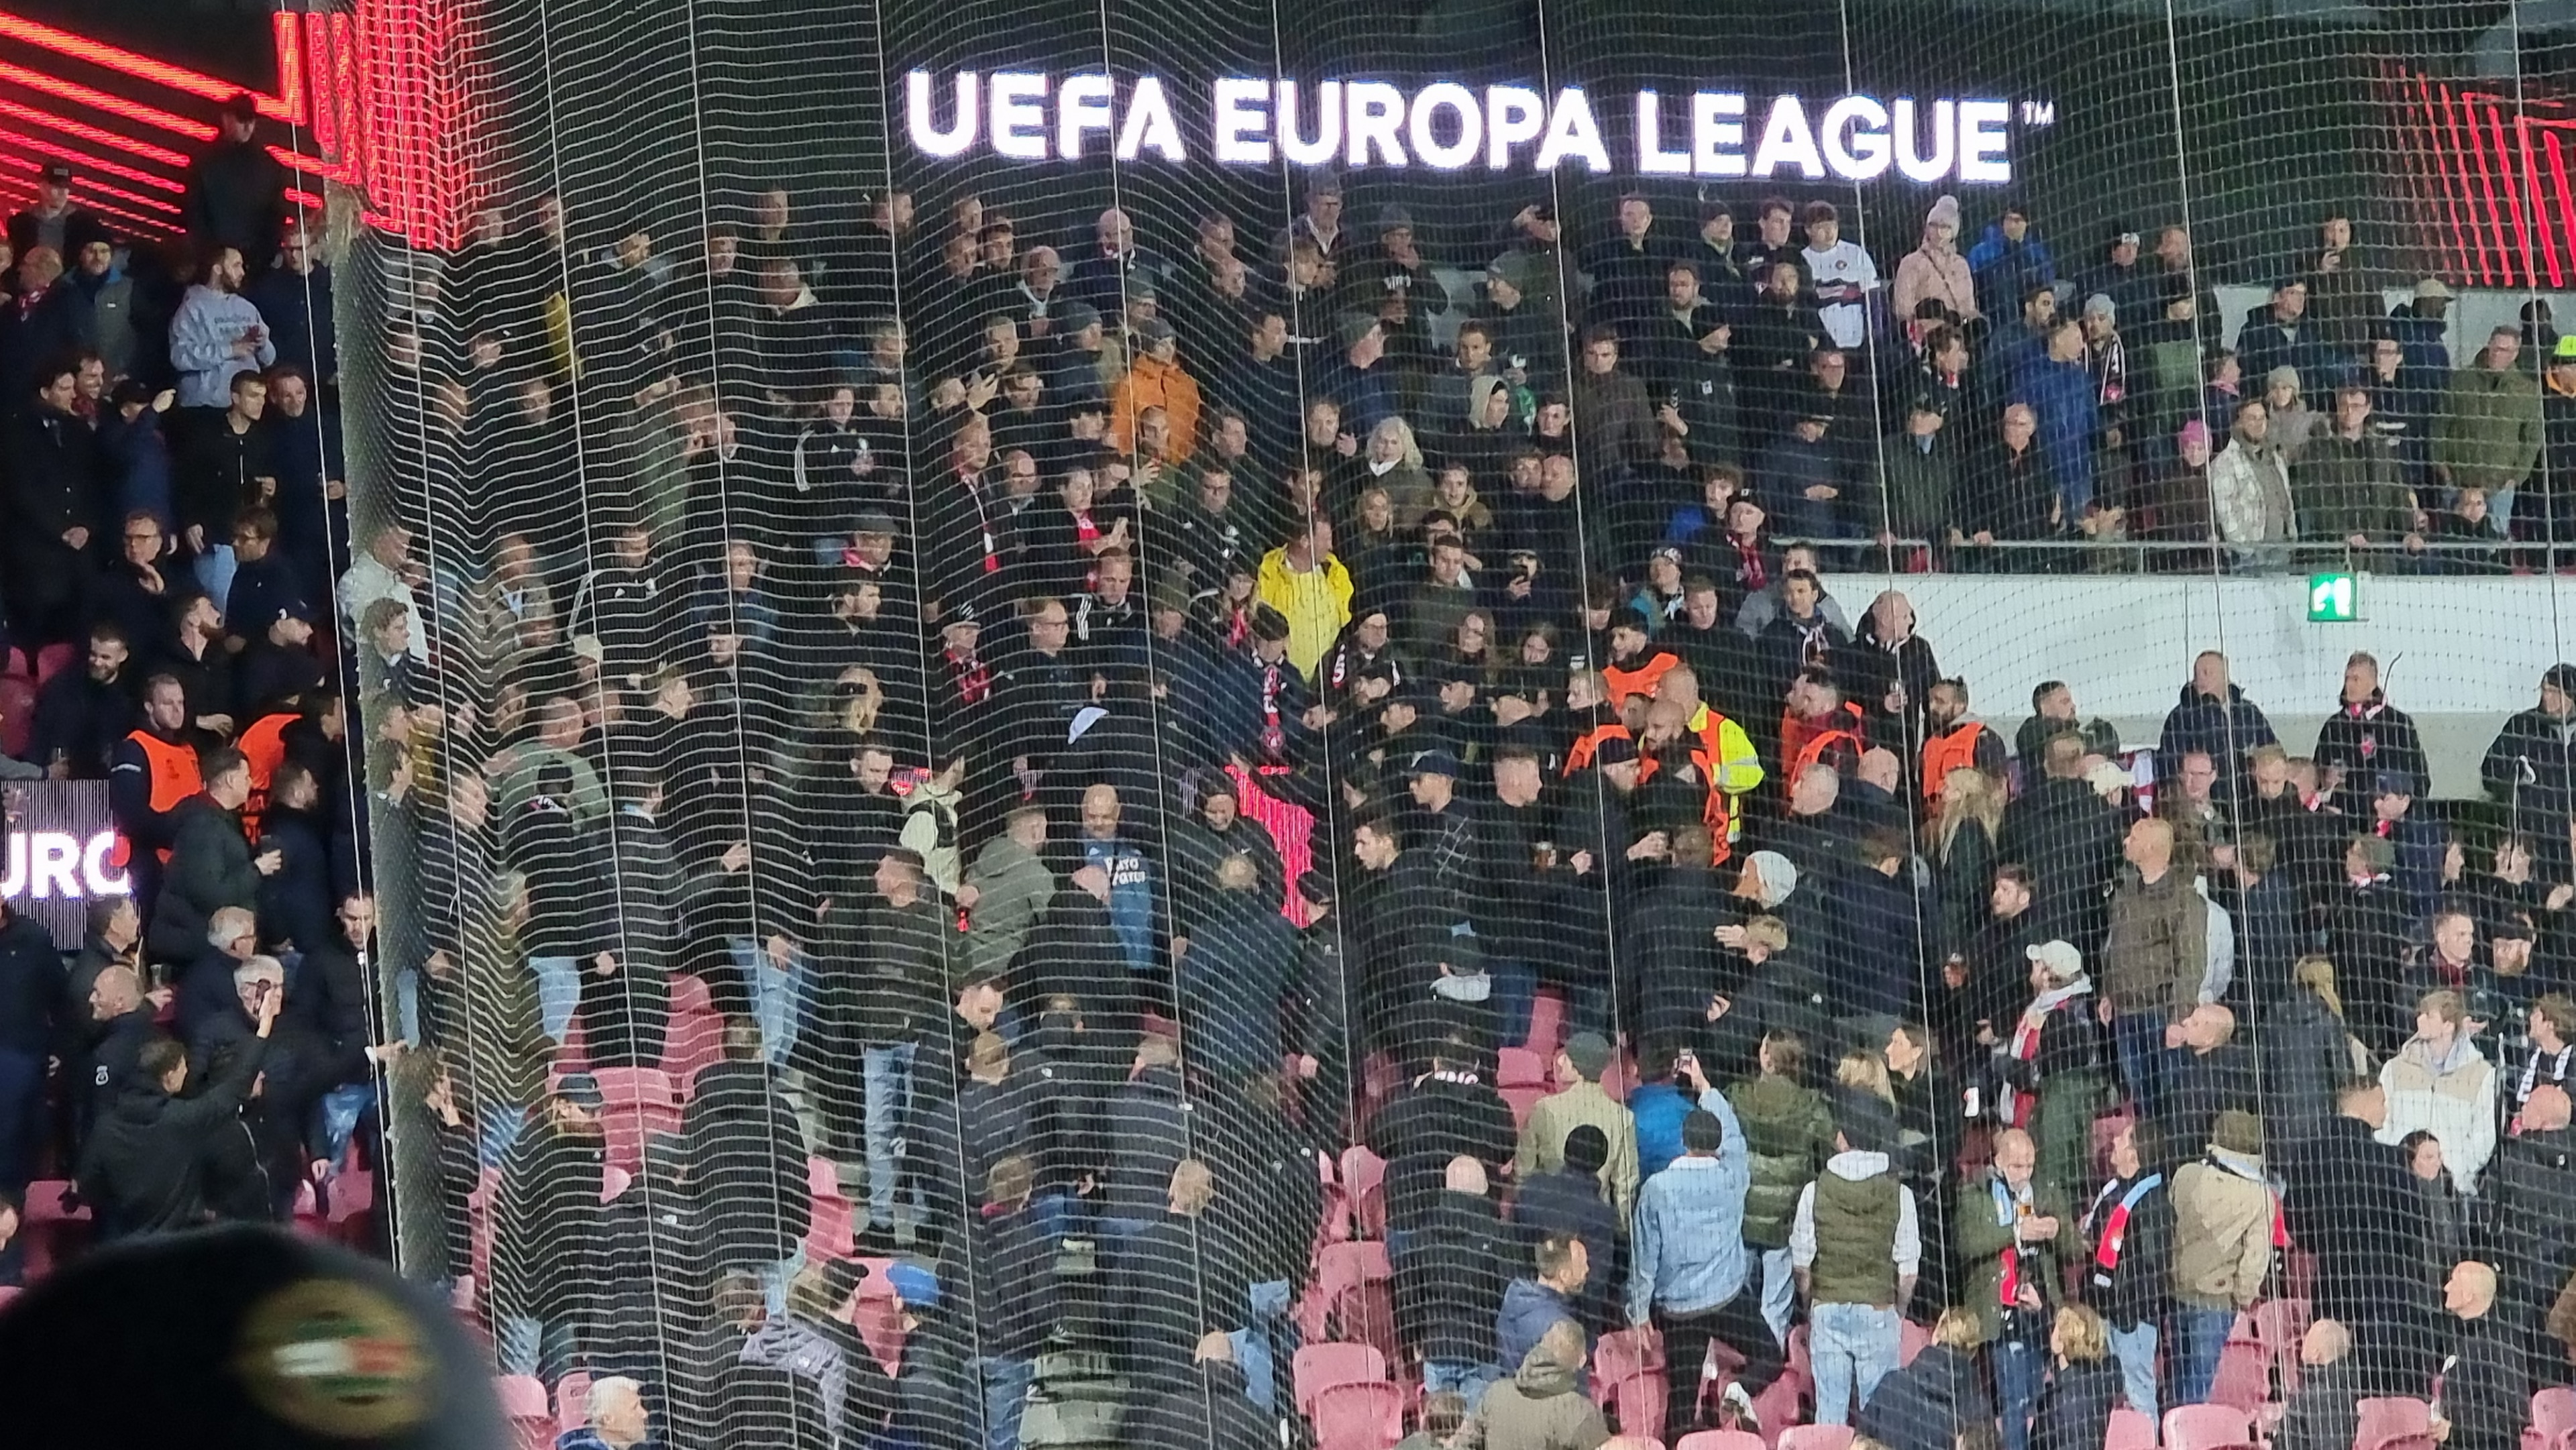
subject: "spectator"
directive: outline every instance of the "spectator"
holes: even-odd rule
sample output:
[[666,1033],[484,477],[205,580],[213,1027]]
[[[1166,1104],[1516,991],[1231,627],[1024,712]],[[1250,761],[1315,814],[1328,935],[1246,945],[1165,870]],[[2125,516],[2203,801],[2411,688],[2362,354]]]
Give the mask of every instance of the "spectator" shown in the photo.
[[1964,324],[1981,319],[1971,267],[1955,246],[1960,226],[1960,209],[1954,196],[1940,196],[1926,214],[1920,246],[1899,261],[1889,302],[1893,316],[1901,320],[1919,317],[1921,304],[1927,300],[1941,303],[1955,323]]
[[2183,1022],[2197,1005],[2206,969],[2206,905],[2173,865],[2174,833],[2170,823],[2149,817],[2132,823],[2125,836],[2122,853],[2128,864],[2110,898],[2110,933],[2105,943],[2105,1002],[2115,1014],[2111,1022],[2121,1073],[2140,1109],[2153,1115],[2163,1107],[2169,1052],[2182,1043]]
[[[1723,1398],[1740,1428],[1759,1428],[1752,1400],[1784,1371],[1778,1343],[1760,1312],[1760,1293],[1746,1293],[1742,1219],[1749,1155],[1731,1107],[1720,1097],[1684,1120],[1684,1155],[1643,1186],[1635,1218],[1626,1312],[1631,1326],[1654,1325],[1666,1342],[1668,1363],[1697,1364],[1712,1340],[1724,1342],[1745,1358],[1744,1370],[1725,1389]],[[1678,1438],[1696,1423],[1701,1388],[1686,1375],[1672,1377],[1665,1428]]]
[[[1745,1243],[1761,1252],[1764,1314],[1775,1335],[1785,1341],[1796,1288],[1792,1227],[1817,1175],[1836,1154],[1834,1122],[1823,1096],[1805,1083],[1805,1046],[1795,1032],[1773,1031],[1764,1036],[1758,1050],[1758,1076],[1736,1085],[1728,1099],[1746,1132],[1751,1175],[1745,1203]],[[1669,1098],[1687,1113],[1688,1101],[1675,1091]],[[1641,1169],[1644,1136],[1640,1123]]]
[[2044,1345],[2063,1280],[2061,1266],[2080,1244],[2074,1217],[2058,1190],[2035,1181],[2036,1149],[2029,1135],[2009,1128],[1995,1137],[1992,1166],[1962,1184],[1952,1224],[1954,1248],[1967,1284],[1960,1300],[1975,1309],[1980,1339],[1990,1346],[2006,1446],[2019,1450],[2028,1444],[2030,1420],[2045,1379]]
[[256,98],[245,90],[225,101],[215,137],[189,161],[183,216],[191,241],[200,248],[231,247],[246,256],[256,252],[264,257],[286,212],[287,173],[257,140],[258,110]]
[[1997,221],[1989,225],[1967,256],[1968,266],[1976,281],[1982,311],[1991,316],[2011,311],[2012,304],[2034,287],[2050,287],[2056,282],[2056,268],[2049,247],[2033,233],[2029,211],[2019,202],[2007,203]]
[[2174,1176],[2171,1190],[2176,1227],[2172,1280],[2176,1350],[2176,1402],[2191,1405],[2206,1401],[2217,1371],[2220,1354],[2236,1315],[2250,1308],[2271,1272],[2278,1212],[2265,1178],[2261,1120],[2250,1112],[2232,1109],[2219,1113],[2203,1160],[2183,1165]]
[[1600,1410],[1584,1396],[1579,1377],[1587,1358],[1583,1335],[1571,1322],[1559,1322],[1526,1354],[1514,1376],[1488,1388],[1452,1443],[1464,1450],[1596,1450],[1610,1439]]
[[1581,1238],[1553,1234],[1539,1242],[1534,1250],[1535,1274],[1530,1278],[1515,1278],[1506,1286],[1494,1327],[1499,1363],[1509,1363],[1516,1353],[1525,1358],[1559,1324],[1580,1326],[1574,1310],[1590,1272],[1589,1252]]
[[179,374],[178,401],[181,407],[207,409],[224,408],[233,378],[275,365],[278,357],[276,345],[255,305],[242,292],[247,275],[242,247],[227,243],[211,251],[199,284],[190,288],[171,324],[171,362]]
[[2376,1132],[2380,1142],[2395,1143],[2417,1130],[2430,1131],[2443,1146],[2443,1159],[2460,1194],[2476,1194],[2480,1176],[2496,1147],[2498,1085],[2494,1068],[2481,1053],[2468,1026],[2466,1004],[2459,992],[2443,989],[2425,993],[2416,1004],[2414,1033],[2379,1072],[2386,1102],[2386,1119]]
[[2079,1229],[2095,1247],[2082,1293],[2092,1310],[2100,1316],[2107,1348],[2117,1361],[2127,1405],[2151,1421],[2158,1420],[2157,1355],[2174,1249],[2174,1212],[2166,1178],[2163,1138],[2152,1123],[2133,1119],[2112,1141],[2109,1156],[2110,1175],[2085,1214]]
[[2282,557],[2281,551],[2249,547],[2292,542],[2298,527],[2287,456],[2271,436],[2269,405],[2257,399],[2236,404],[2227,447],[2212,460],[2209,470],[2212,514],[2219,539],[2238,547],[2232,555],[2242,566],[2266,568]]
[[2434,1437],[2445,1444],[2455,1441],[2464,1446],[2512,1443],[2527,1417],[2531,1388],[2520,1347],[2496,1313],[2498,1276],[2492,1265],[2464,1259],[2452,1271],[2444,1284],[2444,1307],[2462,1323],[2453,1351],[2446,1360],[2442,1393],[2433,1423]]
[[1939,1314],[1926,1344],[1910,1363],[1881,1379],[1877,1392],[1857,1418],[1859,1434],[1892,1450],[1956,1450],[1964,1426],[1983,1426],[1994,1421],[1994,1410],[1974,1355],[1982,1334],[1977,1310],[1954,1306]]
[[2332,1317],[2313,1318],[2300,1340],[2298,1350],[2301,1366],[2300,1383],[2288,1396],[2277,1438],[2286,1450],[2342,1450],[2351,1444],[2357,1425],[2357,1402],[2370,1394],[2370,1387],[2360,1374],[2350,1331]]
[[1561,1090],[1537,1102],[1519,1135],[1513,1166],[1516,1179],[1526,1182],[1532,1174],[1556,1172],[1561,1165],[1566,1136],[1583,1125],[1599,1128],[1610,1146],[1610,1159],[1603,1171],[1602,1184],[1621,1219],[1630,1216],[1639,1182],[1636,1126],[1628,1109],[1605,1094],[1599,1082],[1613,1060],[1610,1043],[1597,1032],[1575,1033],[1560,1050],[1553,1067]]
[[1848,1424],[1897,1365],[1902,1315],[1913,1297],[1923,1245],[1912,1192],[1901,1183],[1890,1153],[1897,1135],[1894,1114],[1873,1096],[1851,1095],[1841,1107],[1831,1157],[1800,1192],[1789,1249],[1801,1288],[1810,1305],[1811,1356],[1816,1370],[1819,1424]]
[[252,1041],[246,1050],[231,1054],[222,1077],[206,1082],[198,1095],[180,1098],[191,1077],[187,1050],[165,1038],[144,1046],[135,1073],[84,1146],[76,1174],[102,1240],[192,1228],[208,1222],[202,1144],[236,1116],[252,1091],[283,1002],[280,993],[261,993]]
[[2103,1441],[2121,1388],[2120,1375],[2111,1360],[2106,1328],[2099,1314],[2081,1304],[2071,1304],[2059,1309],[2048,1341],[2052,1362],[2049,1382],[2040,1400],[2033,1429],[2033,1444],[2040,1450],[2087,1450]]
[[2429,456],[2431,480],[2446,489],[2484,489],[2498,519],[2510,522],[2513,492],[2522,484],[2542,456],[2545,434],[2539,390],[2531,373],[2517,366],[2522,344],[2519,333],[2509,325],[2497,326],[2474,362],[2452,374],[2434,422]]
[[[584,1425],[561,1432],[555,1442],[556,1450],[635,1450],[655,1444],[641,1384],[627,1376],[607,1376],[591,1382],[584,1405]],[[837,1396],[826,1399],[837,1406]]]

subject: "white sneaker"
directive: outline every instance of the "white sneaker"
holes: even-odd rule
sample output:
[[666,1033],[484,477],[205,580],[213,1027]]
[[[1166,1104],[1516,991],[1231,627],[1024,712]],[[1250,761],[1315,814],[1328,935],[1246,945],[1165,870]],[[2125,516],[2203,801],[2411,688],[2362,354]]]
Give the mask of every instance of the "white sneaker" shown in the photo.
[[1733,1411],[1738,1429],[1759,1434],[1761,1426],[1760,1418],[1751,1397],[1740,1381],[1729,1380],[1722,1390],[1722,1404]]

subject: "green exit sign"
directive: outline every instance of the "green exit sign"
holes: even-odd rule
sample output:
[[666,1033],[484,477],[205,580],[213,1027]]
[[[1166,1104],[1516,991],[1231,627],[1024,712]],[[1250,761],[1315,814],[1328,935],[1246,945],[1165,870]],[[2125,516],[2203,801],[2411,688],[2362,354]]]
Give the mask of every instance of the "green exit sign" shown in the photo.
[[2360,619],[2358,577],[2352,572],[2320,572],[2311,574],[2308,591],[2308,617],[2311,622],[2352,622]]

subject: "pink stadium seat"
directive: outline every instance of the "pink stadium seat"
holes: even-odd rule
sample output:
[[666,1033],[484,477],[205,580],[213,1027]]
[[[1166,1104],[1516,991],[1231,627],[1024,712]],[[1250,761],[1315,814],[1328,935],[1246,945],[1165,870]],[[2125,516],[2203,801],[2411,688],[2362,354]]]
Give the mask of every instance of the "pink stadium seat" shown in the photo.
[[594,1073],[605,1101],[602,1121],[610,1164],[632,1172],[641,1166],[644,1144],[655,1134],[679,1132],[682,1122],[678,1095],[668,1074],[656,1068],[599,1068]]
[[2207,1403],[2179,1407],[2166,1411],[2163,1417],[2163,1433],[2167,1450],[2225,1450],[2229,1447],[2251,1447],[2254,1439],[2248,1414],[2230,1405]]
[[1387,1166],[1384,1160],[1365,1147],[1354,1146],[1345,1150],[1342,1156],[1340,1179],[1351,1207],[1357,1235],[1370,1238],[1383,1238],[1386,1227],[1385,1175]]
[[2524,1432],[2522,1443],[2525,1450],[2567,1450],[2576,1445],[2576,1389],[2560,1386],[2541,1390],[2532,1397],[2530,1409],[2530,1424]]
[[[2222,1407],[2241,1416],[2250,1416],[2257,1406],[2267,1401],[2270,1392],[2269,1375],[2272,1354],[2267,1346],[2250,1337],[2229,1339],[2223,1346],[2209,1396],[2209,1406]],[[2168,1440],[2172,1434],[2168,1415]]]
[[2255,1337],[2270,1351],[2284,1397],[2297,1389],[2302,1367],[2299,1354],[2300,1342],[2313,1319],[2311,1301],[2298,1298],[2279,1298],[2259,1302],[2253,1311]]
[[36,690],[30,682],[16,675],[0,676],[0,753],[22,759],[32,738],[33,714]]
[[1342,1382],[1323,1391],[1316,1400],[1312,1418],[1319,1450],[1389,1450],[1403,1435],[1404,1390],[1392,1382]]
[[[864,1280],[851,1306],[851,1323],[859,1338],[890,1374],[899,1371],[905,1340],[901,1309],[884,1283],[881,1271]],[[889,1260],[873,1260],[878,1265],[890,1264]]]
[[1704,1430],[1685,1435],[1674,1445],[1673,1450],[1767,1450],[1760,1435],[1743,1430]]
[[616,1202],[632,1185],[633,1175],[625,1170],[610,1165],[604,1170],[600,1200],[603,1204]]
[[2432,1450],[2433,1443],[2430,1433],[2430,1406],[2424,1400],[2398,1397],[2364,1398],[2357,1402],[2357,1423],[2353,1450]]
[[1499,1050],[1496,1084],[1499,1088],[1546,1086],[1548,1081],[1548,1062],[1537,1053],[1527,1048],[1505,1046]]
[[0,1286],[0,1310],[5,1310],[11,1302],[24,1291],[18,1286]]
[[1855,1436],[1855,1431],[1849,1425],[1799,1425],[1783,1428],[1780,1433],[1777,1450],[1847,1450]]
[[1565,1036],[1566,1002],[1561,992],[1554,989],[1542,989],[1533,999],[1529,1031],[1523,1045],[1545,1062],[1551,1061]]
[[2150,1418],[2122,1404],[2113,1410],[2106,1433],[2105,1450],[2154,1450],[2157,1437],[2156,1425]]
[[327,1200],[326,1219],[330,1236],[352,1244],[362,1243],[366,1238],[374,1207],[372,1173],[362,1169],[346,1169],[331,1178],[323,1191]]
[[592,1377],[583,1371],[568,1372],[557,1385],[555,1395],[557,1429],[566,1432],[582,1428],[587,1422],[587,1403]]
[[40,687],[69,666],[81,660],[85,646],[68,643],[60,643],[46,646],[37,652],[35,664],[35,680]]
[[1384,1241],[1364,1240],[1328,1245],[1317,1258],[1317,1281],[1328,1302],[1330,1323],[1337,1328],[1337,1338],[1375,1346],[1392,1362],[1401,1351],[1395,1336],[1391,1286],[1392,1272]]
[[1640,1368],[1623,1374],[1610,1381],[1599,1397],[1599,1403],[1614,1414],[1623,1433],[1660,1441],[1664,1427],[1667,1384],[1664,1371],[1659,1368]]
[[684,1098],[693,1094],[695,1076],[707,1066],[721,1059],[724,1019],[715,1009],[705,983],[692,976],[678,974],[673,977],[667,1032],[660,1067],[678,1087]]
[[1604,1383],[1640,1369],[1662,1369],[1665,1364],[1664,1347],[1659,1334],[1651,1328],[1641,1327],[1601,1335],[1592,1357],[1594,1375]]
[[552,1444],[556,1431],[545,1385],[533,1376],[505,1375],[497,1379],[496,1388],[505,1418],[509,1421],[520,1450],[540,1450]]
[[1900,1325],[1899,1367],[1909,1366],[1922,1350],[1931,1343],[1930,1329],[1911,1319],[1901,1319]]
[[1512,1115],[1516,1129],[1525,1128],[1537,1102],[1549,1094],[1549,1089],[1540,1086],[1500,1087],[1499,1093]]
[[836,1193],[829,1196],[815,1194],[811,1200],[808,1231],[805,1241],[806,1255],[812,1260],[842,1259],[850,1257],[855,1251],[855,1205]]
[[1316,1399],[1327,1389],[1346,1383],[1388,1381],[1387,1360],[1379,1350],[1366,1344],[1327,1342],[1304,1345],[1297,1350],[1292,1361],[1293,1400],[1298,1412],[1313,1418]]
[[72,1184],[59,1180],[38,1180],[27,1185],[22,1216],[25,1241],[26,1277],[32,1280],[45,1273],[85,1238],[92,1211],[84,1204],[73,1208],[65,1203]]
[[1322,1192],[1322,1210],[1314,1245],[1316,1252],[1325,1244],[1345,1240],[1353,1236],[1354,1227],[1351,1221],[1351,1208],[1339,1179],[1336,1162],[1330,1154],[1317,1150],[1315,1155]]

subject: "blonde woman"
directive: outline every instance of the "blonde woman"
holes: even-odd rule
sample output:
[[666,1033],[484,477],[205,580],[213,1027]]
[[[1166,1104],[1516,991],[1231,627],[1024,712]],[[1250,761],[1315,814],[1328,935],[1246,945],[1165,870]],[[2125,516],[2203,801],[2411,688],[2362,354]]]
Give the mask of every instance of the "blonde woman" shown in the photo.
[[1996,845],[2005,801],[1993,778],[1971,767],[1950,769],[1940,781],[1938,813],[1923,826],[1925,849],[1933,868],[1942,918],[1942,949],[1948,953],[1964,952],[1977,932],[1990,918],[1989,903],[1997,860]]
[[1394,510],[1396,527],[1407,535],[1418,531],[1435,498],[1434,486],[1423,465],[1423,456],[1410,424],[1400,417],[1389,417],[1374,426],[1366,440],[1363,465],[1369,484],[1384,490]]
[[2104,1444],[2112,1411],[2123,1395],[2121,1375],[2110,1356],[2106,1324],[2093,1309],[2071,1304],[2057,1311],[2050,1338],[2051,1372],[2036,1413],[2031,1441],[2032,1450],[2095,1450]]

